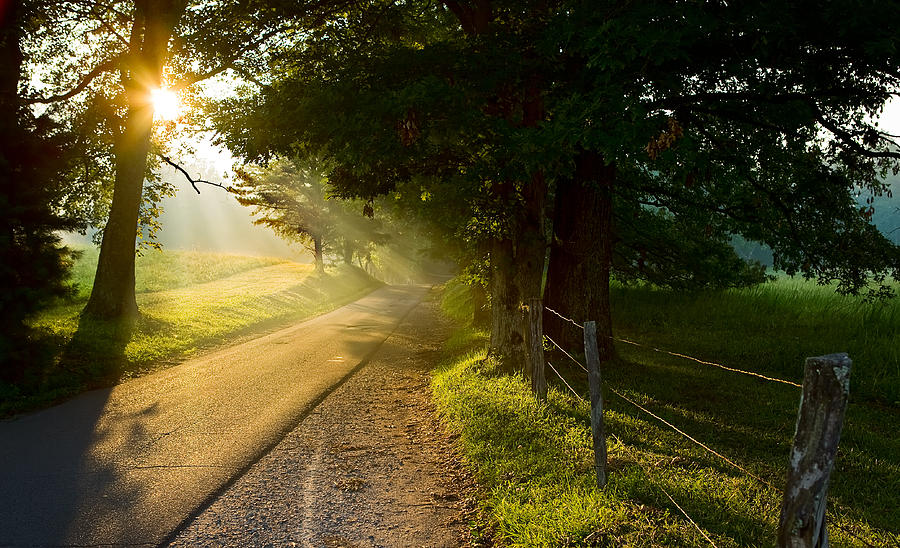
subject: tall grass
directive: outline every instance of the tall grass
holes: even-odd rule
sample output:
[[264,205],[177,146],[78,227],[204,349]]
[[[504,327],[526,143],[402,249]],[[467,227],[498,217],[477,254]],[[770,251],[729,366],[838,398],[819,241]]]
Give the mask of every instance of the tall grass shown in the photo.
[[[754,288],[686,293],[641,286],[625,286],[614,284],[611,291],[614,331],[620,336],[738,368],[779,375],[797,381],[801,380],[805,357],[847,351],[853,360],[851,398],[900,405],[900,297],[886,302],[867,302],[861,298],[836,294],[832,287],[783,276]],[[624,347],[620,350],[628,356],[639,356],[640,350]]]
[[[181,250],[148,250],[136,258],[135,273],[135,293],[162,291],[215,280],[248,270],[289,262],[283,258],[247,256],[231,254]],[[73,268],[71,281],[77,286],[77,299],[83,300],[89,297],[98,261],[99,251],[96,247],[74,248],[78,255]]]
[[[483,507],[502,546],[703,546],[709,543],[670,499],[669,495],[718,546],[773,546],[782,494],[703,449],[608,390],[604,392],[609,450],[609,485],[604,491],[595,487],[585,373],[561,355],[547,355],[581,397],[575,396],[548,370],[551,386],[546,404],[536,402],[521,377],[505,375],[484,355],[487,334],[464,326],[448,342],[446,360],[433,379],[433,390],[444,421],[460,435],[459,443],[483,490]],[[826,332],[824,344],[850,344],[861,329],[847,323],[867,318],[879,344],[865,358],[882,364],[876,348],[888,349],[893,311],[838,297],[801,282],[783,280],[757,289],[683,295],[649,288],[614,288],[615,334],[745,368],[798,378],[805,352],[796,341]],[[783,487],[800,390],[619,343],[619,358],[603,366],[604,386],[616,389],[731,459],[742,468],[777,487]],[[900,413],[895,405],[873,405],[864,397],[849,407],[829,494],[830,535],[833,546],[900,546]],[[892,382],[889,367],[859,367],[851,381],[857,394],[861,385],[879,388],[869,375]],[[444,295],[443,306],[457,316],[466,308],[464,291],[453,287]],[[793,368],[779,369],[779,359]]]

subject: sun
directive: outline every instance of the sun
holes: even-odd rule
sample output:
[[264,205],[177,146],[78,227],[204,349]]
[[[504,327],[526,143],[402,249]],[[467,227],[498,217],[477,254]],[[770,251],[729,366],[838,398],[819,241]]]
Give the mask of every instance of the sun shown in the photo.
[[177,94],[167,89],[155,89],[151,91],[151,104],[153,105],[155,117],[160,120],[169,121],[176,120],[180,114],[180,102]]

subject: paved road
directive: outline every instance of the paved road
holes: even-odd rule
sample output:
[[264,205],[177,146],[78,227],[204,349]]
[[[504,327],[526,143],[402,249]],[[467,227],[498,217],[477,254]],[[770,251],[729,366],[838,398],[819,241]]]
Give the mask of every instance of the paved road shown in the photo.
[[188,517],[292,430],[306,413],[384,341],[406,313],[419,302],[427,289],[420,286],[387,286],[354,303],[320,317],[109,389],[90,392],[59,406],[0,424],[0,546],[121,545],[158,545]]

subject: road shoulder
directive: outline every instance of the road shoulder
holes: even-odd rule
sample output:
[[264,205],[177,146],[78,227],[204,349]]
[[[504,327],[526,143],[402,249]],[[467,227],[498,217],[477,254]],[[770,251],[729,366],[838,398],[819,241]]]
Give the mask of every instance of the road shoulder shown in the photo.
[[428,299],[410,313],[367,364],[331,394],[290,434],[193,520],[173,541],[171,546],[315,546],[338,547],[399,546],[453,547],[470,544],[468,517],[473,510],[474,484],[455,451],[453,442],[441,426],[431,400],[430,371],[451,328]]

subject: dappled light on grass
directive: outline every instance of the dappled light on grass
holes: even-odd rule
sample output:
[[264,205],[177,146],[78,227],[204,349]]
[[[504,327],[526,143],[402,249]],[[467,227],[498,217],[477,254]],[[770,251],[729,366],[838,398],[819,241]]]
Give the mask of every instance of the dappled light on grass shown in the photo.
[[[123,332],[112,323],[96,322],[79,328],[80,313],[87,295],[83,293],[73,302],[50,309],[35,320],[34,326],[58,348],[69,346],[61,361],[53,362],[51,354],[43,374],[53,378],[36,378],[26,387],[0,386],[3,403],[0,414],[30,408],[79,391],[87,387],[108,384],[175,363],[178,359],[233,338],[320,314],[357,299],[375,288],[379,284],[357,268],[343,266],[318,276],[312,266],[279,259],[192,252],[152,252],[138,258],[138,303],[141,314],[125,336],[112,336]],[[88,265],[78,265],[75,273],[87,277],[96,259],[96,254],[85,253],[82,258]]]
[[[566,388],[551,388],[546,406],[536,402],[522,378],[501,374],[483,353],[456,355],[435,377],[434,388],[439,407],[450,427],[460,433],[464,453],[477,469],[477,478],[488,492],[487,509],[498,522],[500,539],[512,546],[581,545],[596,541],[599,545],[670,546],[704,545],[706,541],[668,500],[666,491],[719,546],[773,545],[781,494],[684,439],[623,401],[608,399],[606,417],[609,439],[610,483],[604,491],[595,489],[588,403],[569,394]],[[771,389],[750,378],[734,383],[720,378],[713,388],[722,395],[700,412],[693,409],[704,395],[691,396],[694,380],[679,379],[686,370],[620,361],[607,370],[610,383],[735,460],[741,466],[776,485],[783,483],[797,403],[793,389],[779,385]],[[898,508],[897,493],[890,488],[898,482],[896,448],[861,443],[852,431],[888,417],[863,414],[862,422],[848,427],[832,486],[832,502],[839,524],[864,538],[890,543],[899,539],[890,514]],[[586,382],[575,369],[562,368],[576,389],[586,394]],[[832,529],[832,540],[842,545],[852,543],[842,530]],[[749,413],[756,398],[770,402],[765,412]],[[849,449],[866,463],[861,467],[842,456]],[[868,495],[856,491],[860,482],[868,484]],[[457,334],[457,342],[471,338]]]
[[[504,374],[484,353],[488,334],[469,327],[456,331],[446,346],[447,360],[432,381],[436,400],[447,425],[460,434],[460,444],[485,491],[484,509],[497,523],[497,535],[510,546],[707,546],[706,533],[718,547],[773,546],[800,393],[800,389],[623,344],[615,345],[621,359],[603,365],[610,484],[603,490],[596,489],[588,405],[553,377],[546,405],[537,403],[523,378]],[[859,537],[880,547],[900,544],[900,456],[897,411],[864,402],[850,404],[829,492],[829,530],[833,545],[860,545]],[[688,314],[689,298],[648,290],[627,302],[636,307],[623,317],[637,321],[641,329],[618,327],[616,334],[682,351],[689,344],[704,345],[700,355],[748,370],[766,370],[757,358],[725,362],[718,350],[742,343],[740,329],[724,338],[725,325],[712,329],[711,323],[724,321],[713,300],[703,300]],[[450,283],[441,304],[451,315],[468,321],[471,308],[466,291]],[[740,469],[712,454],[610,392],[612,387],[734,462]],[[548,352],[547,357],[580,395],[587,395],[587,378],[581,369]],[[774,337],[765,349],[775,355],[794,342]],[[778,308],[764,310],[769,326],[780,326]],[[699,532],[672,502],[668,494],[704,532]],[[866,382],[865,368],[851,383]],[[680,332],[673,325],[678,321],[686,322]],[[656,340],[668,335],[667,346]],[[736,306],[737,317],[748,312]],[[729,356],[743,356],[736,347]]]

